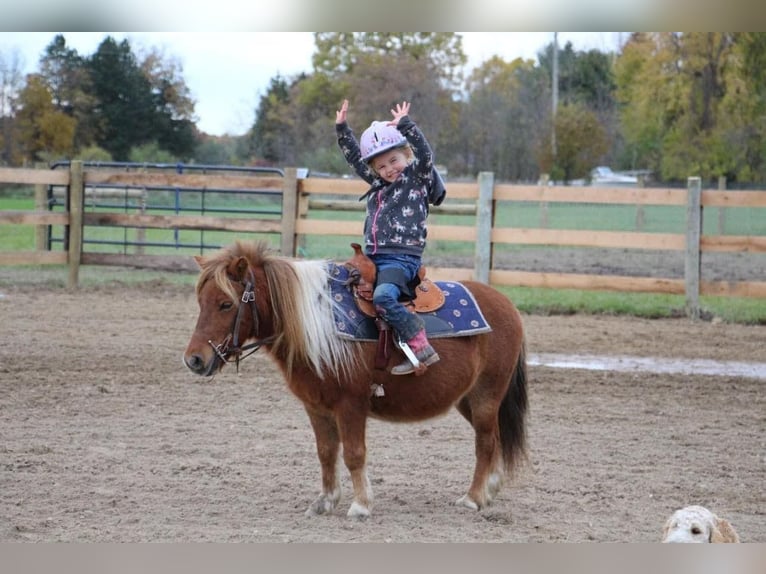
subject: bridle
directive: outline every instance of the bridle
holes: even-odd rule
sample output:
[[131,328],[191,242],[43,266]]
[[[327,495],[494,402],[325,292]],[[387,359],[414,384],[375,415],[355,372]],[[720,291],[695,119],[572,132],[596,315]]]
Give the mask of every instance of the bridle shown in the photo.
[[252,270],[248,267],[248,277],[246,281],[240,282],[244,288],[231,331],[222,342],[217,345],[208,339],[208,344],[212,347],[217,357],[225,364],[231,363],[228,357],[234,356],[237,372],[239,366],[239,362],[257,351],[262,345],[267,344],[275,339],[273,335],[246,345],[239,345],[239,333],[243,310],[246,305],[250,307],[253,321],[252,333],[256,334],[259,330],[259,316],[255,302],[254,277]]

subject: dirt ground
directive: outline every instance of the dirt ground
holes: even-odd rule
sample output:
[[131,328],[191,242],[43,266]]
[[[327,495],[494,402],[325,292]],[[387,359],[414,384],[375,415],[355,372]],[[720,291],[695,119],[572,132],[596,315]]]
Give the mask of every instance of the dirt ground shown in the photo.
[[[300,403],[290,395],[266,355],[259,353],[211,380],[192,375],[180,361],[197,315],[193,288],[158,285],[88,288],[73,292],[57,289],[3,288],[0,305],[0,541],[135,542],[139,541],[214,542],[658,542],[663,522],[676,507],[701,503],[732,522],[744,542],[766,542],[766,392],[766,381],[738,377],[640,374],[530,367],[529,461],[501,492],[493,505],[476,513],[452,505],[468,488],[473,462],[472,430],[457,413],[406,426],[370,421],[368,436],[369,470],[376,499],[372,517],[364,523],[346,519],[351,487],[344,469],[342,503],[335,515],[309,518],[302,513],[319,493],[320,483],[312,432]],[[600,316],[524,316],[529,352],[766,361],[766,327],[675,320],[646,320]]]

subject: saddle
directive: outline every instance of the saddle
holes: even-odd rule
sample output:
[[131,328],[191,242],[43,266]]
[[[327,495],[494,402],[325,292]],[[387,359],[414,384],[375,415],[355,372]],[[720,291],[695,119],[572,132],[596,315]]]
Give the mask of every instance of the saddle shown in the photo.
[[[374,262],[362,252],[361,244],[356,243],[350,243],[355,255],[343,264],[349,271],[349,284],[360,312],[375,319],[377,315],[372,301],[377,271]],[[410,312],[419,313],[429,313],[441,308],[445,302],[445,296],[442,290],[426,276],[426,266],[421,266],[418,272],[417,284],[414,290],[415,298],[411,300],[401,301]]]
[[[377,270],[373,261],[363,253],[361,245],[357,243],[350,243],[355,255],[343,264],[349,272],[349,277],[347,285],[351,290],[358,309],[363,314],[374,319],[379,333],[375,365],[375,369],[385,369],[394,344],[389,325],[377,315],[373,301],[373,293],[377,274]],[[417,313],[429,313],[439,309],[445,304],[445,296],[440,287],[426,277],[426,267],[421,265],[416,279],[417,283],[413,290],[415,298],[411,300],[401,301],[410,312]]]

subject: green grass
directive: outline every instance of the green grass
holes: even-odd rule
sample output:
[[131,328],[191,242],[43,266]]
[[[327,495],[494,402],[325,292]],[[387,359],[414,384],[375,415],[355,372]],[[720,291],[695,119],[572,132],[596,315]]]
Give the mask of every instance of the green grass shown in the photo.
[[[498,289],[511,299],[518,308],[524,313],[549,315],[560,314],[600,314],[633,316],[647,318],[672,318],[685,316],[685,297],[680,295],[644,293],[623,293],[619,292],[532,288],[499,286]],[[705,320],[719,319],[725,322],[760,325],[766,325],[766,303],[760,299],[716,297],[700,296],[701,318]]]
[[[35,249],[35,228],[31,225],[0,225],[0,249],[5,252],[16,251],[31,251]],[[0,197],[0,211],[13,210],[34,210],[34,200],[29,198],[19,197]]]

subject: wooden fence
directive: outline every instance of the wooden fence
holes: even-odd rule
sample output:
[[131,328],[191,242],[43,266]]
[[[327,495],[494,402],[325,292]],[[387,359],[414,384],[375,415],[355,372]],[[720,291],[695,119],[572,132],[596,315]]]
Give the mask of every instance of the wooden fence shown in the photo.
[[[701,281],[701,252],[731,252],[766,253],[766,235],[702,235],[702,215],[704,207],[736,207],[766,209],[766,191],[702,190],[700,178],[689,178],[687,189],[659,188],[614,188],[495,184],[493,174],[485,171],[472,183],[448,182],[448,202],[432,213],[475,213],[475,225],[446,225],[436,222],[429,225],[429,241],[460,241],[474,243],[473,268],[431,268],[430,273],[434,279],[477,280],[498,285],[685,294],[690,316],[698,316],[700,295],[710,295],[766,298],[766,281]],[[49,212],[39,193],[35,211],[0,211],[0,224],[36,225],[41,230],[50,224],[67,226],[66,251],[47,251],[40,236],[33,252],[0,252],[0,265],[57,263],[69,265],[68,286],[76,287],[80,264],[137,265],[139,256],[84,252],[82,234],[83,225],[172,229],[219,230],[279,234],[281,253],[296,255],[301,242],[312,236],[347,236],[358,241],[362,234],[362,216],[352,221],[314,219],[307,217],[312,211],[358,209],[357,199],[366,189],[358,179],[299,178],[296,168],[285,169],[285,177],[251,177],[236,175],[185,173],[131,173],[83,168],[82,162],[72,162],[69,171],[0,168],[0,183],[69,187],[67,212]],[[85,190],[94,186],[116,184],[136,187],[173,186],[224,189],[268,188],[282,191],[282,221],[243,217],[87,212]],[[685,252],[684,279],[561,273],[543,273],[495,269],[492,264],[494,247],[502,244],[664,250]],[[543,205],[570,203],[682,206],[686,208],[686,229],[675,233],[650,233],[637,231],[560,230],[545,228],[517,228],[493,226],[497,203],[503,201],[534,202]],[[154,258],[165,261],[174,257],[160,254]]]

